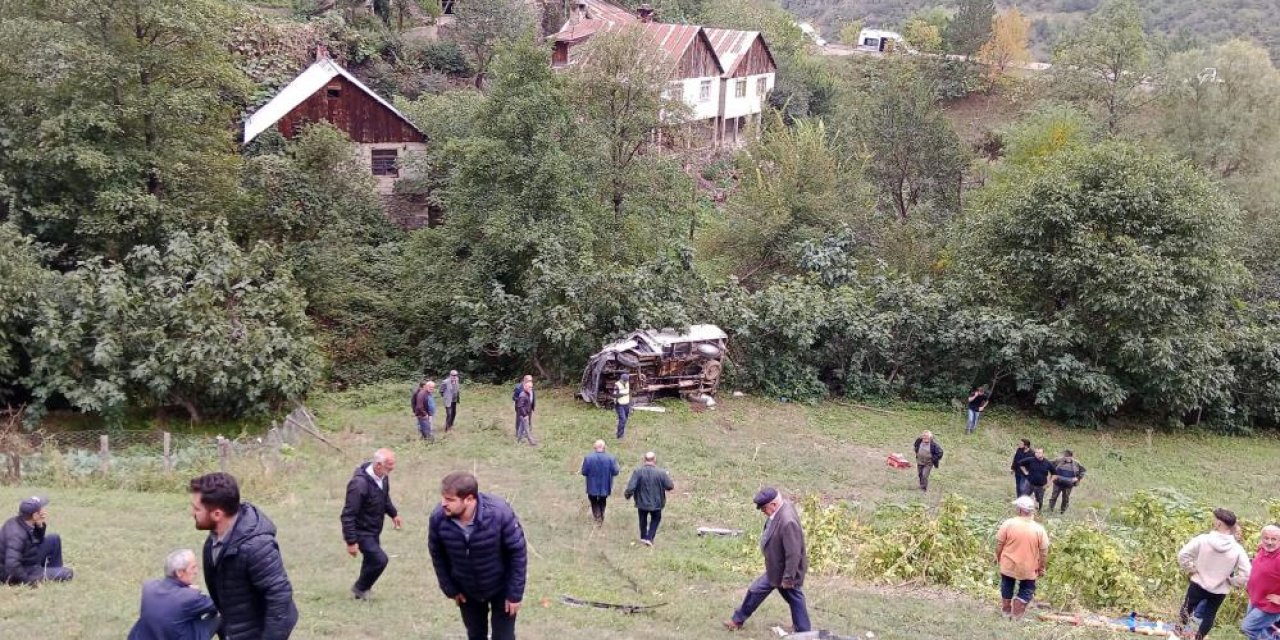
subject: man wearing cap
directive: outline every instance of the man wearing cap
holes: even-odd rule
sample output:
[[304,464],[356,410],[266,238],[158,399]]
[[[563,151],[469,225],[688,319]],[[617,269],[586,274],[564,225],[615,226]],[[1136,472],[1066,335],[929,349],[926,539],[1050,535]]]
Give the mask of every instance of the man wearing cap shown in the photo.
[[1226,509],[1218,508],[1213,511],[1214,519],[1213,529],[1208,533],[1197,536],[1187,543],[1178,553],[1179,566],[1190,576],[1184,603],[1180,611],[1180,622],[1184,629],[1188,624],[1190,615],[1203,602],[1205,606],[1195,636],[1195,640],[1201,640],[1207,636],[1215,622],[1217,611],[1232,587],[1245,586],[1249,581],[1251,564],[1247,554],[1233,534],[1237,519],[1234,513]]
[[1018,515],[1002,522],[997,532],[996,561],[1000,569],[1001,583],[1002,613],[1007,617],[1018,619],[1022,618],[1034,595],[1037,579],[1044,574],[1050,540],[1044,527],[1035,521],[1036,502],[1031,496],[1020,496],[1012,503]]
[[47,533],[47,499],[42,497],[32,497],[21,501],[17,515],[7,520],[0,529],[0,555],[4,564],[0,567],[0,582],[7,584],[19,584],[34,585],[46,580],[65,581],[73,579],[73,570],[62,565],[62,550],[60,537],[56,534]]
[[460,384],[459,375],[457,370],[451,370],[447,378],[440,387],[440,396],[446,410],[446,416],[445,433],[450,432],[455,422],[457,406],[460,401]]
[[777,490],[770,486],[760,490],[754,497],[755,506],[766,516],[760,547],[765,561],[765,573],[751,583],[741,605],[723,625],[730,630],[738,630],[775,588],[790,608],[793,630],[797,634],[809,631],[811,627],[802,586],[807,569],[807,555],[804,534],[799,518],[792,503],[783,499]]
[[674,484],[667,471],[656,466],[656,454],[651,451],[644,454],[644,464],[633,471],[624,493],[624,499],[634,499],[638,514],[641,544],[652,546],[660,523],[666,500],[666,493],[674,489]]
[[622,373],[619,378],[614,384],[614,396],[617,419],[616,438],[621,440],[624,436],[631,409],[630,381],[630,377],[628,373]]
[[1062,456],[1051,463],[1054,487],[1050,499],[1050,512],[1053,511],[1060,495],[1062,499],[1061,513],[1065,514],[1069,504],[1071,492],[1083,478],[1087,469],[1075,459],[1072,450],[1067,449],[1063,451]]

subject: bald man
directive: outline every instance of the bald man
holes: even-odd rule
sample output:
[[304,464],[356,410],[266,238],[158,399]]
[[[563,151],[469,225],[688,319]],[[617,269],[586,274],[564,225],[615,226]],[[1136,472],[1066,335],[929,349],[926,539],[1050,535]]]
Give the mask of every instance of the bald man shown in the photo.
[[394,470],[396,462],[395,453],[389,449],[383,448],[374,452],[372,460],[357,467],[347,487],[345,504],[341,516],[342,531],[348,554],[355,558],[358,553],[362,555],[361,571],[351,590],[353,597],[358,600],[364,600],[388,564],[388,557],[379,545],[385,517],[391,517],[395,529],[401,529],[402,522],[390,496],[389,474]]
[[634,499],[638,514],[641,544],[652,547],[662,516],[666,501],[666,494],[674,489],[673,481],[667,471],[656,466],[656,454],[652,451],[644,454],[644,464],[633,471],[624,493],[624,499]]
[[604,440],[597,440],[594,444],[594,451],[585,457],[581,466],[581,475],[585,477],[586,489],[593,517],[597,526],[603,525],[607,499],[611,494],[613,480],[620,472],[619,464],[614,456],[605,452],[606,446]]

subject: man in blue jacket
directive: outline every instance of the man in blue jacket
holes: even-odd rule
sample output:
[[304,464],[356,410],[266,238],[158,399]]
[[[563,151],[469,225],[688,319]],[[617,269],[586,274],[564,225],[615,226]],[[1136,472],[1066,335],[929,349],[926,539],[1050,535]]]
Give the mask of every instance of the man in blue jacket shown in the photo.
[[604,440],[597,440],[594,444],[594,452],[586,456],[583,460],[580,473],[586,478],[586,490],[593,517],[597,526],[603,524],[607,498],[611,494],[613,478],[617,476],[620,472],[619,464],[614,456],[605,452],[606,447]]
[[468,472],[453,472],[442,480],[440,504],[433,511],[429,520],[428,546],[439,585],[445,596],[457,602],[469,640],[515,640],[515,618],[521,607],[526,579],[527,557],[525,540],[520,522],[509,505],[499,497],[479,492],[477,479]]
[[139,619],[129,633],[128,640],[208,640],[213,637],[219,623],[217,608],[210,597],[200,592],[194,584],[199,572],[195,553],[189,549],[180,549],[169,554],[165,562],[165,578],[146,582],[143,586]]

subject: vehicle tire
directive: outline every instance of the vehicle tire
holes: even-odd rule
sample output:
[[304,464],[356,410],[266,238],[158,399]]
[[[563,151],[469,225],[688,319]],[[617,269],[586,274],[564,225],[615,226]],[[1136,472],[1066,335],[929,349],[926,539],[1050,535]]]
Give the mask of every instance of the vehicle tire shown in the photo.
[[635,369],[639,367],[640,363],[639,358],[633,354],[625,352],[619,352],[614,355],[614,361],[621,366],[628,369]]
[[717,361],[710,361],[705,364],[702,373],[702,377],[705,383],[710,384],[714,384],[721,375],[722,367],[721,363]]

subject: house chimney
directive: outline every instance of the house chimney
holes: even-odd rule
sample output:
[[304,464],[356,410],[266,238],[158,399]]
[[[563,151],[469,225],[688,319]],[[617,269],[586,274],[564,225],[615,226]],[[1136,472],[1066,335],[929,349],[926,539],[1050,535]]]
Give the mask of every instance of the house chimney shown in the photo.
[[317,61],[329,58],[329,54],[326,47],[322,44],[317,44],[315,52],[315,56]]
[[570,23],[575,25],[590,18],[588,10],[588,4],[586,0],[576,0],[574,4],[574,8],[571,13],[570,18]]
[[654,10],[649,4],[645,3],[636,8],[636,14],[643,23],[652,23]]

